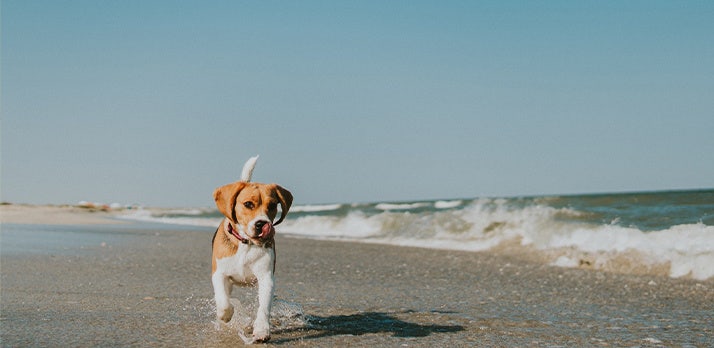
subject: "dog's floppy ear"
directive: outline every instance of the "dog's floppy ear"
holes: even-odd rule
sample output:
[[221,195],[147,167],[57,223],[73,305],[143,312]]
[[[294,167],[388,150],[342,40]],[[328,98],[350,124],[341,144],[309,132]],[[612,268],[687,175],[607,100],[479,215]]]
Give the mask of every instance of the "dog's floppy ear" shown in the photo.
[[235,207],[237,197],[240,192],[247,184],[246,182],[241,181],[225,185],[218,188],[214,191],[214,198],[217,207],[221,213],[235,223],[236,222]]
[[279,201],[281,205],[281,215],[278,221],[272,225],[277,225],[281,223],[284,219],[288,212],[291,206],[293,201],[293,197],[291,193],[286,189],[278,185],[274,184],[274,189],[277,195]]

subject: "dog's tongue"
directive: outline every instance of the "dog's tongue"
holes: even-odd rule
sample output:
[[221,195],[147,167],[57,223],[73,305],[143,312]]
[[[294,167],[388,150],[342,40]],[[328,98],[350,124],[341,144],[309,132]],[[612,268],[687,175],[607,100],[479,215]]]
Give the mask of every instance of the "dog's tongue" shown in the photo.
[[266,224],[262,226],[261,231],[260,238],[264,238],[268,236],[271,232],[274,232],[274,228],[272,223],[266,223]]

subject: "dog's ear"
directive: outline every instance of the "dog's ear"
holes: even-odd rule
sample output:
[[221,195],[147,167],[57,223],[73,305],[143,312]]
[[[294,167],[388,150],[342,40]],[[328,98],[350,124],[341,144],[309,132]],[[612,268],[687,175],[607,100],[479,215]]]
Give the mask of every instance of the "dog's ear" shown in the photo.
[[278,221],[272,225],[277,225],[281,223],[284,219],[288,212],[291,206],[293,201],[293,197],[291,193],[286,189],[278,185],[274,184],[274,190],[276,194],[281,205],[281,215]]
[[221,213],[233,222],[236,222],[235,207],[237,197],[240,192],[247,184],[246,182],[241,181],[225,185],[218,188],[214,191],[214,199],[217,207]]

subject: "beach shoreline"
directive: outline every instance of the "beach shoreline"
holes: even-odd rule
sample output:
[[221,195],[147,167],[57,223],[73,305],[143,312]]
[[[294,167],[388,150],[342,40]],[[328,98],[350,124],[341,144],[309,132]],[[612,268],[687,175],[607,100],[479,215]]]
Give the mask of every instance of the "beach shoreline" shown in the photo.
[[107,206],[81,205],[36,205],[4,203],[0,205],[0,223],[57,225],[86,225],[109,224],[122,224],[127,222],[116,218],[123,210],[112,209]]
[[[559,268],[494,251],[478,252],[453,251],[348,242],[312,240],[282,236],[277,234],[276,304],[273,310],[273,335],[269,345],[306,346],[494,346],[712,346],[714,333],[710,323],[714,305],[714,282],[649,275],[629,275],[582,269]],[[83,226],[84,234],[116,237],[58,253],[32,254],[2,254],[2,283],[0,302],[3,346],[175,346],[242,346],[237,333],[249,320],[255,307],[255,290],[237,288],[232,296],[243,305],[230,325],[217,325],[214,320],[210,268],[212,228],[179,229],[100,224]],[[44,226],[62,235],[73,228]]]

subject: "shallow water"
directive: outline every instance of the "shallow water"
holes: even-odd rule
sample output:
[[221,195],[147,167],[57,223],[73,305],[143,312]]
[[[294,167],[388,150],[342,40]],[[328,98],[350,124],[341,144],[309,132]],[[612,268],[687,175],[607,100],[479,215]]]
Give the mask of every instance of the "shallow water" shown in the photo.
[[138,233],[159,233],[169,231],[188,231],[205,230],[209,232],[210,228],[180,225],[171,225],[147,222],[140,222],[119,226],[113,224],[105,225],[53,225],[31,224],[14,224],[6,223],[0,224],[0,252],[6,255],[45,254],[73,254],[80,250],[89,250],[124,243]]
[[42,225],[6,224],[1,224],[0,229],[0,252],[7,255],[42,254],[58,253],[62,254],[73,253],[80,249],[99,247],[109,244],[115,244],[126,238],[124,230],[113,228],[109,226],[102,226],[98,227],[90,226]]

